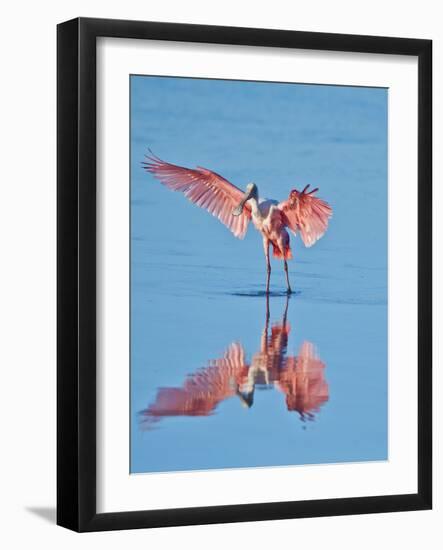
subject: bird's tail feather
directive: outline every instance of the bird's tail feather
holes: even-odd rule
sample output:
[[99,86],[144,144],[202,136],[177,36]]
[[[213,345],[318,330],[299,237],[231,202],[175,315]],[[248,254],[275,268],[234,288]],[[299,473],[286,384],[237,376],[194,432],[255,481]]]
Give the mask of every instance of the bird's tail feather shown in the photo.
[[278,245],[271,241],[273,248],[273,255],[275,258],[288,260],[293,258],[291,249],[289,245],[289,244],[284,247],[284,252],[283,254]]

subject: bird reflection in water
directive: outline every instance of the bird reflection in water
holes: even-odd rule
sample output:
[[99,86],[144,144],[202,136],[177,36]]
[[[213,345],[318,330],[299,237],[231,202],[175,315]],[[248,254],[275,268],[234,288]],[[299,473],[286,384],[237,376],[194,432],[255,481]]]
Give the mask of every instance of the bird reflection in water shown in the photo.
[[265,326],[261,337],[260,350],[254,354],[249,365],[243,346],[238,342],[231,343],[222,358],[208,361],[208,365],[187,376],[181,388],[167,387],[158,389],[155,401],[139,414],[142,428],[148,429],[152,427],[163,417],[184,416],[207,416],[212,415],[220,402],[236,396],[247,409],[253,406],[256,387],[267,389],[275,388],[284,394],[287,410],[297,412],[302,421],[313,420],[323,404],[328,401],[329,395],[328,385],[324,377],[325,364],[320,360],[312,343],[307,341],[302,342],[297,356],[287,356],[287,347],[290,328],[287,318],[289,299],[288,295],[281,321],[273,324],[269,330],[270,319],[269,296],[267,296]]

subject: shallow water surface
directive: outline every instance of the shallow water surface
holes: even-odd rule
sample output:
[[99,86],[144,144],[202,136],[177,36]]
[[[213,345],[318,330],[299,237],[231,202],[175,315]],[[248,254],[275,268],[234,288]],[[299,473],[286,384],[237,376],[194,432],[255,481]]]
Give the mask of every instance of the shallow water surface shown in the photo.
[[[132,76],[131,81],[131,472],[151,472],[379,460],[387,459],[387,90],[381,89],[254,83]],[[305,248],[298,237],[290,236],[294,259],[289,264],[293,294],[287,298],[282,263],[274,259],[269,299],[265,293],[265,265],[261,237],[251,225],[244,241],[237,240],[221,223],[177,193],[173,193],[140,168],[148,147],[164,160],[190,167],[201,165],[220,173],[241,188],[254,180],[262,196],[284,200],[292,189],[311,183],[335,210],[327,234],[311,248]]]

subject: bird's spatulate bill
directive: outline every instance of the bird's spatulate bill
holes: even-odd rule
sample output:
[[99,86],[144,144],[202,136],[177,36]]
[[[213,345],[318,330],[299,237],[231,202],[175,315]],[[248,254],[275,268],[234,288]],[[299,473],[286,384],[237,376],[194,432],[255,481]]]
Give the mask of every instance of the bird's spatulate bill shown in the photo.
[[233,216],[238,216],[242,214],[245,205],[247,201],[251,196],[251,191],[246,191],[242,199],[238,205],[232,212]]

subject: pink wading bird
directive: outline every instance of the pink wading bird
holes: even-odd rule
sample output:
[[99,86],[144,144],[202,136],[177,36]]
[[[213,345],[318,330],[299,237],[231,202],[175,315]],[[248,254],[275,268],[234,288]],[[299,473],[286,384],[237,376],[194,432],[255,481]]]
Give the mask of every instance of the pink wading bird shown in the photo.
[[318,188],[308,192],[309,184],[301,192],[295,189],[291,191],[287,200],[280,202],[273,200],[259,198],[257,185],[249,182],[244,192],[215,172],[201,167],[190,169],[165,162],[151,152],[146,157],[148,162],[143,162],[144,168],[171,190],[183,192],[190,201],[203,208],[216,217],[238,238],[244,238],[250,219],[262,235],[267,267],[267,276],[266,293],[269,293],[271,266],[269,254],[269,245],[272,244],[274,257],[283,259],[288,294],[292,292],[289,280],[287,260],[292,258],[288,228],[295,234],[299,233],[305,245],[310,248],[325,232],[333,210],[325,201],[313,196],[317,192]]
[[163,387],[158,389],[155,400],[141,413],[140,420],[142,428],[148,430],[154,427],[162,418],[178,416],[209,416],[213,414],[220,403],[232,397],[237,397],[245,408],[252,408],[256,388],[270,389],[275,388],[284,394],[287,410],[297,412],[302,421],[313,421],[320,408],[329,400],[329,387],[324,375],[325,365],[318,356],[312,342],[304,341],[301,345],[297,356],[287,356],[287,348],[291,325],[287,322],[288,295],[282,320],[270,326],[269,301],[267,301],[265,325],[261,335],[259,349],[248,362],[244,348],[239,341],[231,343],[222,357],[208,361],[206,366],[187,376],[181,387]]

